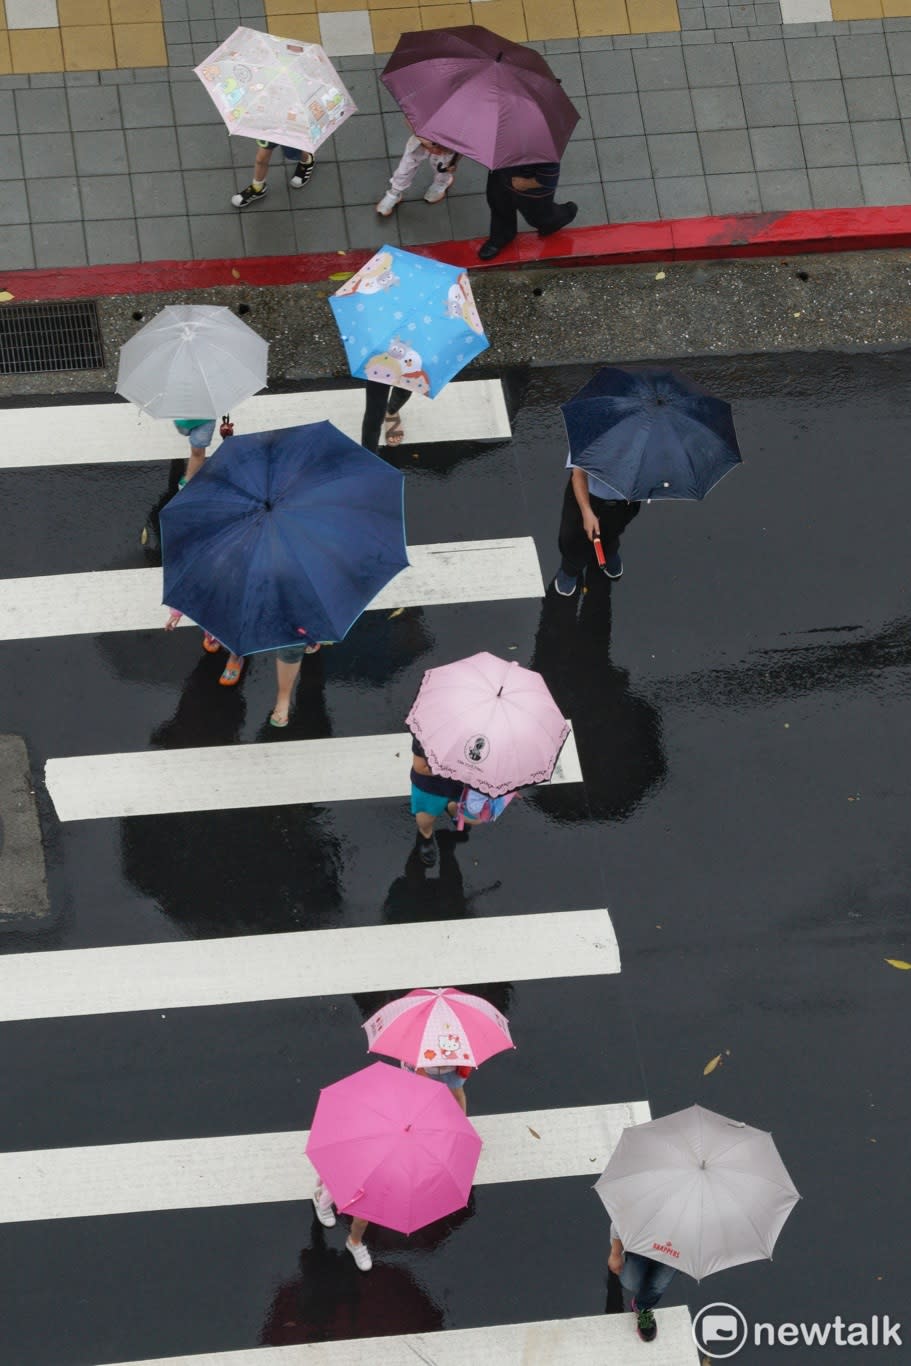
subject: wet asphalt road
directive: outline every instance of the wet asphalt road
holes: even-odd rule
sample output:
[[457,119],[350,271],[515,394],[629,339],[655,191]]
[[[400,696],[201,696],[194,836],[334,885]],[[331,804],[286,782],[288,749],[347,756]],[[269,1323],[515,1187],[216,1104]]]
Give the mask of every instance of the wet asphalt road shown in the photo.
[[[618,977],[481,985],[511,1017],[520,1049],[487,1065],[469,1084],[472,1113],[647,1099],[655,1116],[695,1102],[772,1131],[803,1199],[786,1226],[774,1261],[722,1273],[698,1286],[679,1277],[664,1303],[730,1301],[754,1319],[811,1321],[885,1314],[911,1322],[911,1281],[903,1215],[911,1102],[903,1068],[911,978],[883,961],[908,958],[908,755],[911,652],[907,565],[911,469],[906,457],[910,356],[818,356],[688,361],[682,369],[733,402],[745,462],[702,503],[646,506],[625,537],[623,582],[594,585],[580,609],[558,598],[368,615],[345,644],[306,662],[291,739],[398,729],[426,667],[483,647],[541,669],[576,730],[585,783],[535,794],[463,847],[450,844],[430,877],[410,860],[412,820],[399,800],[60,824],[43,802],[53,920],[39,935],[5,934],[3,947],[23,951],[608,905],[624,967]],[[411,1240],[376,1232],[377,1270],[360,1282],[299,1206],[271,1205],[6,1226],[0,1244],[4,1364],[73,1366],[294,1341],[296,1316],[334,1337],[595,1313],[604,1307],[607,1222],[586,1178],[478,1189],[468,1211]],[[363,1063],[360,1023],[378,999],[336,998],[2,1025],[0,1149],[24,1149],[307,1127],[319,1085]],[[219,662],[199,656],[196,633],[115,635],[0,644],[1,729],[25,735],[38,777],[48,756],[270,739],[271,664],[257,660],[237,693],[213,688]],[[410,540],[424,541],[534,534],[546,578],[555,567],[564,442],[557,408],[593,371],[567,366],[504,375],[515,414],[512,443],[403,448]],[[161,465],[13,471],[0,475],[0,576],[142,566],[136,531],[164,489]],[[829,1348],[802,1351],[807,1362],[845,1355]],[[883,1352],[855,1348],[850,1361],[882,1360]],[[724,1064],[705,1078],[704,1063],[722,1052]],[[751,1348],[750,1363],[783,1355]]]

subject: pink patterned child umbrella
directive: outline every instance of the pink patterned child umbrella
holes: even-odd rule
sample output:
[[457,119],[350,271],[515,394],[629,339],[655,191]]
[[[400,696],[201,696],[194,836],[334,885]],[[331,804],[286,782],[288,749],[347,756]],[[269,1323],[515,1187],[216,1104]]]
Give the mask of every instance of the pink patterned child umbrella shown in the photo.
[[514,1047],[506,1018],[484,998],[452,988],[419,988],[391,1002],[373,1015],[363,1026],[367,1034],[369,1051],[396,1058],[413,1067],[464,1066],[474,1068],[496,1053]]
[[322,1089],[305,1151],[340,1211],[409,1234],[467,1205],[482,1145],[479,1135],[444,1086],[381,1061]]
[[485,652],[427,671],[406,722],[422,746],[433,774],[453,778],[492,796],[500,796],[527,785],[548,781],[570,730],[541,674]]

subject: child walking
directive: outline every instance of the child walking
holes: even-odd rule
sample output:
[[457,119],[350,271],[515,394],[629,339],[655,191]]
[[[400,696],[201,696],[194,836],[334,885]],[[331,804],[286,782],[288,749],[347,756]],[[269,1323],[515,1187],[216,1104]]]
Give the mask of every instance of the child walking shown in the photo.
[[406,191],[411,185],[422,162],[429,159],[434,175],[430,185],[425,192],[424,198],[427,203],[434,204],[441,202],[445,197],[454,180],[456,168],[460,158],[459,153],[412,133],[407,141],[403,155],[389,182],[389,187],[375,207],[379,216],[388,217],[392,215]]

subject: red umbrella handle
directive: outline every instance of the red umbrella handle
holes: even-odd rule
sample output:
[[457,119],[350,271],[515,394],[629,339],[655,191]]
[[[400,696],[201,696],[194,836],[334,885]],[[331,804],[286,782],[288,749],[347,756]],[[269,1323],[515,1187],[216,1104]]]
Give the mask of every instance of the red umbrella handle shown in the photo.
[[598,565],[603,568],[606,562],[606,558],[602,546],[600,535],[596,535],[593,539],[593,545]]

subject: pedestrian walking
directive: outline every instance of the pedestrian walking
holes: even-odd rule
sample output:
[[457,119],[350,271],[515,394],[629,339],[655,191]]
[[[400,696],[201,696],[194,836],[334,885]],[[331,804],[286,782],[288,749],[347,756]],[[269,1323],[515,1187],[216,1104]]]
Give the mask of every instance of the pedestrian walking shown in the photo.
[[621,1284],[629,1297],[629,1308],[637,1317],[637,1332],[643,1342],[652,1342],[657,1334],[657,1323],[653,1312],[676,1274],[676,1269],[640,1254],[626,1252],[615,1225],[611,1222],[610,1230],[611,1246],[608,1262],[609,1270],[619,1277]]
[[461,782],[433,774],[423,749],[418,739],[412,737],[411,797],[411,811],[415,818],[417,829],[416,845],[422,863],[428,868],[436,864],[437,854],[434,836],[436,819],[445,813],[454,816],[456,804],[461,797],[463,786]]
[[[353,1216],[345,1246],[353,1258],[359,1270],[366,1272],[372,1269],[373,1263],[369,1250],[362,1240],[369,1222]],[[329,1228],[334,1227],[337,1221],[331,1193],[320,1180],[314,1191],[312,1199],[316,1216],[322,1226]]]
[[[228,660],[218,680],[221,686],[235,686],[239,681],[244,664],[244,658],[229,651]],[[203,630],[203,649],[208,653],[213,654],[225,647],[209,632]],[[184,613],[178,610],[169,608],[169,616],[165,624],[164,629],[169,632],[175,629]]]
[[189,442],[190,453],[184,473],[178,484],[178,489],[183,488],[187,483],[202,467],[206,458],[206,452],[214,437],[215,418],[190,418],[188,419],[173,419],[176,430]]
[[423,161],[428,160],[433,171],[433,178],[423,197],[428,204],[436,204],[442,201],[453,184],[460,155],[451,149],[418,135],[412,131],[406,143],[403,155],[390,179],[388,188],[376,206],[376,213],[386,218],[392,215],[405,193],[410,187]]
[[[257,139],[256,144],[257,149],[251,183],[244,189],[233,195],[231,201],[235,208],[243,209],[254,203],[261,201],[268,192],[267,178],[273,153],[279,145],[274,142]],[[305,187],[310,180],[315,164],[315,159],[312,153],[282,145],[281,149],[286,159],[296,163],[294,172],[290,180],[290,185],[296,189]]]
[[486,195],[491,214],[489,237],[478,250],[480,260],[492,260],[515,238],[518,228],[517,213],[521,213],[530,226],[536,229],[541,237],[546,237],[565,227],[576,218],[578,205],[571,201],[561,204],[554,203],[560,172],[560,163],[556,161],[529,165],[506,167],[490,171],[487,178]]
[[276,701],[269,717],[269,724],[276,728],[286,728],[289,722],[292,692],[299,676],[304,656],[313,655],[321,649],[321,643],[311,642],[286,647],[275,652],[277,683]]
[[467,1101],[464,1088],[465,1081],[470,1075],[473,1069],[471,1067],[446,1064],[437,1066],[413,1067],[403,1061],[400,1065],[403,1069],[439,1082],[448,1088],[459,1105],[463,1113],[467,1115]]
[[628,524],[640,512],[640,502],[624,502],[611,496],[615,491],[594,476],[578,468],[572,468],[564,495],[558,539],[561,563],[554,581],[555,590],[560,596],[571,597],[576,593],[580,576],[593,566],[602,568],[607,577],[616,580],[622,576],[623,566],[619,551],[620,537]]
[[375,454],[379,454],[380,436],[385,422],[385,446],[398,447],[404,439],[404,432],[399,414],[401,409],[411,396],[413,391],[373,379],[366,381],[365,408],[361,434],[361,446]]

